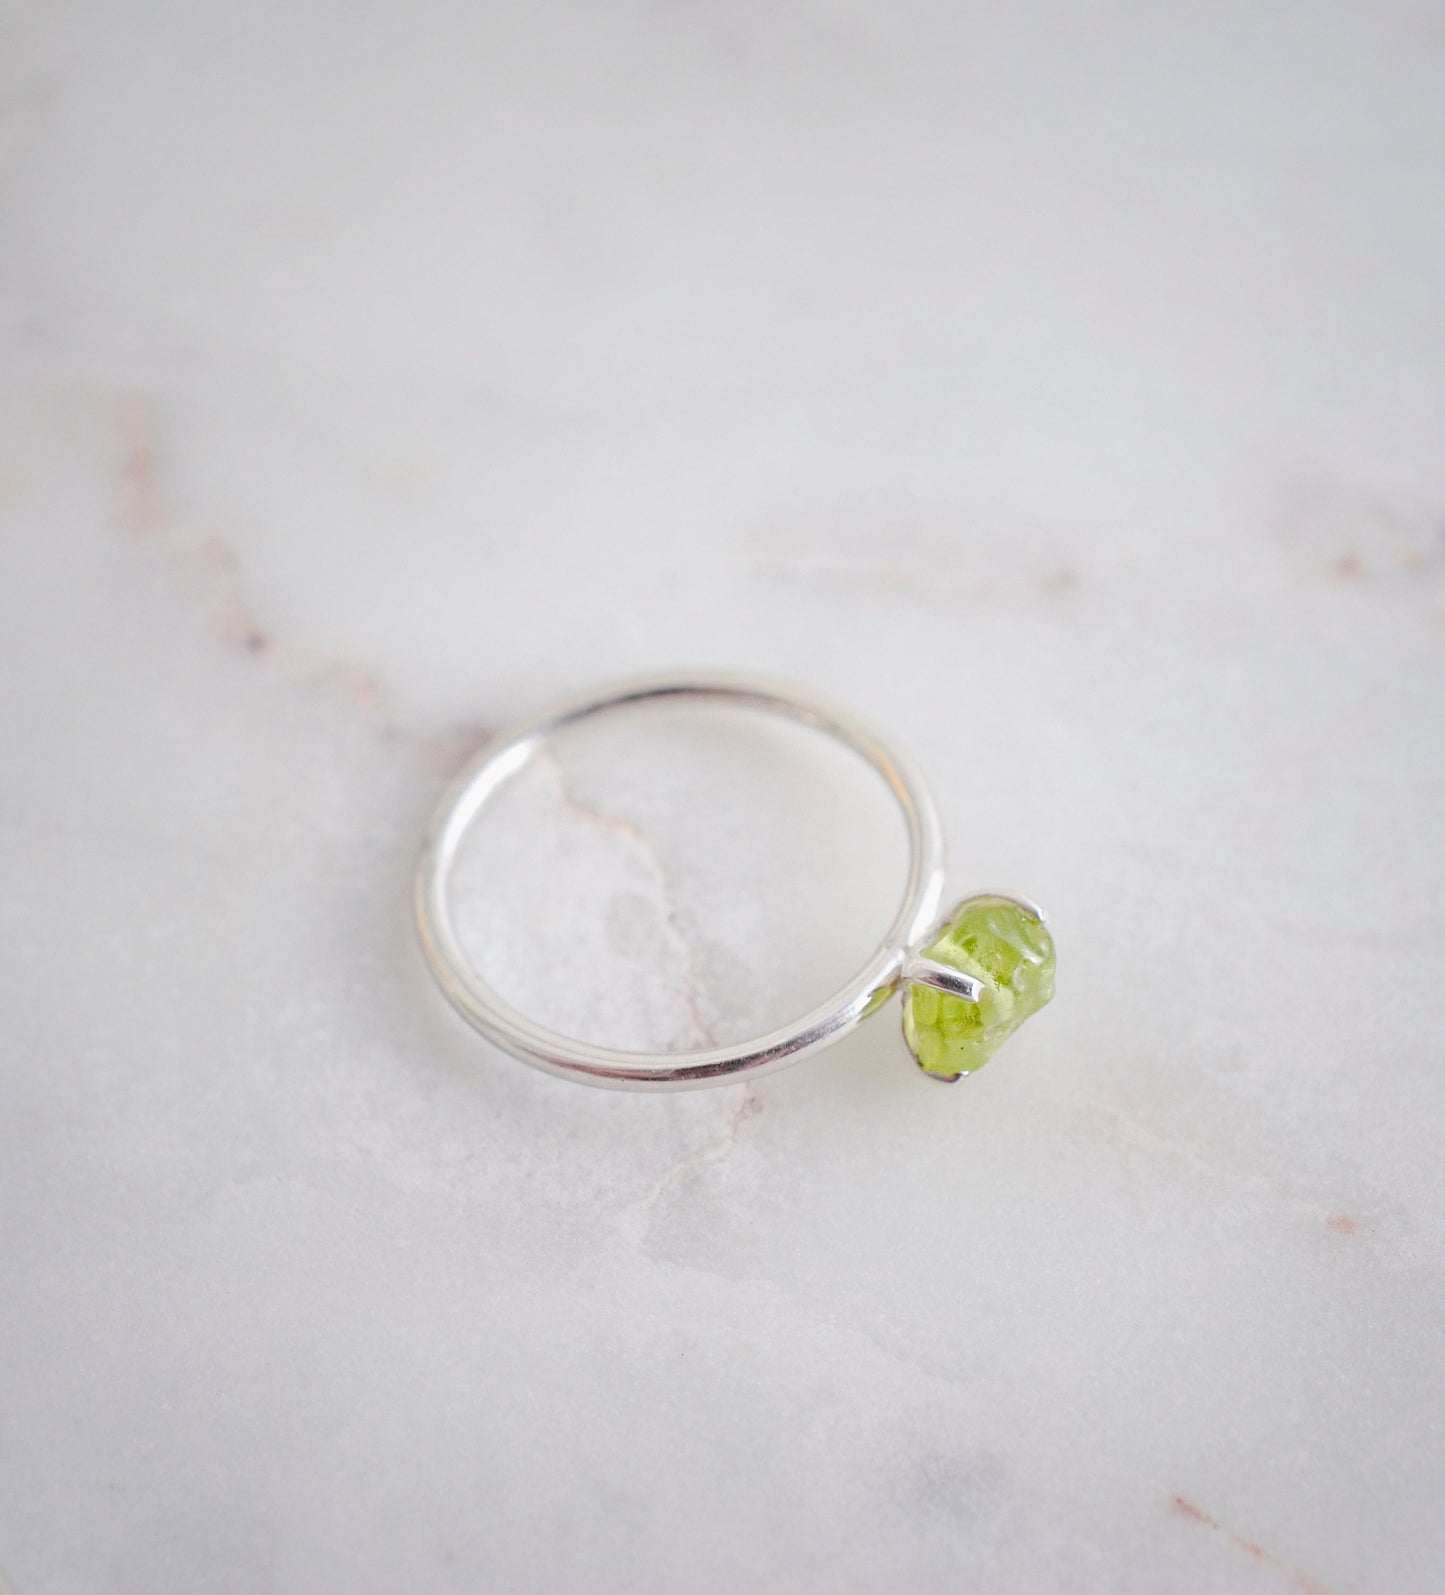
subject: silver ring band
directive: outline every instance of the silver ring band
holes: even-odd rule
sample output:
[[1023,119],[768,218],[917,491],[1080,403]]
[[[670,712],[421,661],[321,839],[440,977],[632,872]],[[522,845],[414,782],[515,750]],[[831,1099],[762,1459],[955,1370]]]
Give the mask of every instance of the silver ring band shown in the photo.
[[[943,838],[934,803],[913,763],[855,715],[789,686],[744,676],[707,674],[628,681],[563,702],[499,734],[453,783],[434,814],[415,873],[415,909],[421,942],[432,972],[450,1003],[476,1030],[513,1056],[546,1072],[598,1086],[636,1090],[679,1090],[726,1083],[737,1076],[760,1076],[786,1066],[846,1035],[901,979],[905,960],[936,917],[944,882]],[[909,842],[909,873],[895,918],[864,968],[826,1001],[794,1022],[753,1040],[695,1051],[662,1053],[624,1051],[577,1040],[534,1022],[504,1001],[465,956],[454,923],[448,890],[462,836],[499,788],[545,748],[563,728],[618,707],[656,699],[701,699],[746,706],[811,726],[841,741],[868,762],[885,781],[903,813]]]

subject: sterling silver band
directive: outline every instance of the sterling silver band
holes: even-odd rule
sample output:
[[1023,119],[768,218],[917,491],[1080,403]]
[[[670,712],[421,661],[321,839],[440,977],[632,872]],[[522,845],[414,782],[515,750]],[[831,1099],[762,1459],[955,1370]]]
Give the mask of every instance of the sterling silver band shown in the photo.
[[[756,1077],[781,1068],[846,1035],[902,977],[906,960],[936,916],[944,882],[943,837],[933,801],[912,762],[854,714],[790,686],[745,676],[709,674],[632,680],[563,702],[499,734],[459,776],[444,797],[430,825],[415,875],[415,911],[422,946],[433,974],[453,1007],[480,1033],[510,1054],[546,1072],[598,1086],[636,1090],[679,1090],[721,1084],[741,1075]],[[908,834],[909,868],[900,906],[883,939],[862,970],[824,1003],[794,1022],[761,1037],[737,1044],[679,1053],[632,1052],[587,1043],[538,1024],[505,1002],[468,960],[457,936],[448,891],[461,839],[499,787],[532,760],[565,727],[621,706],[657,699],[714,701],[749,707],[815,727],[852,748],[881,775],[902,810]],[[967,980],[942,966],[930,966],[935,982]],[[919,968],[910,978],[929,980],[931,971]]]

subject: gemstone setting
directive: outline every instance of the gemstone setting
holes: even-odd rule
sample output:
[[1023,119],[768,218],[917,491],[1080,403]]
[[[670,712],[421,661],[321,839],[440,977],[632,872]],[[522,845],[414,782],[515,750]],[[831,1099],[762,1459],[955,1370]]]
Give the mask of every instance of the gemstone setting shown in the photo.
[[956,970],[979,983],[976,1001],[939,989],[936,984],[905,978],[903,1029],[905,1040],[921,1068],[932,1077],[951,1082],[982,1067],[1022,1022],[1053,999],[1055,956],[1053,940],[1036,907],[1002,895],[981,895],[964,900],[918,954],[924,963]]

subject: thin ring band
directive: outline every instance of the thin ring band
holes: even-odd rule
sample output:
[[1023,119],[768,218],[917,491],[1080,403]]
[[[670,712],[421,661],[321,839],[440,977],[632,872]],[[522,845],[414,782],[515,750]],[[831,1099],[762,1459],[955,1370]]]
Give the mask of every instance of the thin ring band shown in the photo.
[[[617,1090],[676,1090],[723,1084],[739,1076],[757,1077],[786,1066],[847,1034],[900,981],[905,958],[936,916],[944,882],[944,843],[934,803],[913,763],[856,715],[790,686],[749,676],[707,674],[632,680],[570,699],[500,733],[462,772],[444,796],[431,822],[415,873],[414,903],[421,943],[432,972],[452,1006],[481,1034],[520,1060],[555,1075]],[[448,887],[462,836],[500,786],[538,755],[553,736],[568,726],[621,706],[663,699],[699,699],[754,708],[816,728],[853,749],[884,779],[903,813],[908,835],[909,869],[902,902],[886,934],[862,970],[823,1003],[795,1021],[758,1038],[732,1045],[675,1053],[636,1052],[591,1044],[540,1025],[505,1002],[465,956],[453,920]]]

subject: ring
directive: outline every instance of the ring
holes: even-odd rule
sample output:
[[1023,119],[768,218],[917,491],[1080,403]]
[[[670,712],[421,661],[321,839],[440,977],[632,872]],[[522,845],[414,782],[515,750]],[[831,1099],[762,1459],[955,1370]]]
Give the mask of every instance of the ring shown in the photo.
[[[788,1065],[842,1038],[903,987],[903,1037],[924,1074],[952,1082],[980,1068],[1014,1030],[1054,995],[1054,946],[1041,909],[1026,899],[995,892],[971,896],[938,921],[944,882],[944,846],[935,804],[913,762],[856,716],[794,687],[750,677],[708,674],[631,681],[566,700],[498,734],[457,777],[445,794],[429,826],[415,872],[414,903],[420,941],[430,969],[449,1002],[470,1025],[505,1052],[548,1073],[598,1086],[637,1090],[676,1090],[723,1084],[739,1076],[757,1077]],[[901,903],[890,926],[866,965],[828,1000],[793,1022],[750,1041],[685,1052],[637,1052],[587,1043],[543,1026],[511,1006],[486,982],[463,951],[449,899],[452,873],[463,837],[499,789],[541,753],[564,728],[615,709],[651,700],[705,700],[752,708],[821,730],[860,755],[885,782],[902,811],[908,835],[909,865]]]

